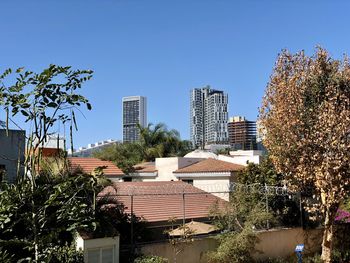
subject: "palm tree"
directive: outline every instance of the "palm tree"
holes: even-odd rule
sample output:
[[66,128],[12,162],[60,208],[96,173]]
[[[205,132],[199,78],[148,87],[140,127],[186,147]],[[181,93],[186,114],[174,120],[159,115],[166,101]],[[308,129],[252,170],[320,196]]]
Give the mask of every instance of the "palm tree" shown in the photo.
[[161,123],[154,125],[150,123],[145,127],[138,126],[140,133],[140,139],[139,143],[142,154],[144,161],[153,161],[156,159],[154,158],[163,157],[178,156],[180,152],[182,153],[183,144],[178,131],[173,129],[169,131],[165,124]]

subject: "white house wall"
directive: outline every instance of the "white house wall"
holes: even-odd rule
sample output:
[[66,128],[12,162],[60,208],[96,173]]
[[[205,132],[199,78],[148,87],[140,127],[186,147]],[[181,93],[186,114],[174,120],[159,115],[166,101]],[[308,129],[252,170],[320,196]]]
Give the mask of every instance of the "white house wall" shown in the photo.
[[252,163],[259,164],[261,160],[261,156],[256,155],[252,156],[235,156],[219,155],[218,158],[218,160],[224,161],[236,164],[247,166],[249,164],[247,163]]
[[229,189],[231,177],[231,173],[227,172],[223,173],[188,173],[176,174],[179,179],[186,180],[193,180],[193,186],[194,186],[206,192],[211,193],[214,195],[227,201],[229,200]]
[[173,157],[170,157],[166,158],[156,158],[155,165],[157,172],[158,170],[158,176],[153,180],[158,181],[172,181],[170,180],[176,181],[178,180],[176,176],[172,173],[175,171],[179,169],[190,165],[198,162],[204,159],[200,158],[193,158]]

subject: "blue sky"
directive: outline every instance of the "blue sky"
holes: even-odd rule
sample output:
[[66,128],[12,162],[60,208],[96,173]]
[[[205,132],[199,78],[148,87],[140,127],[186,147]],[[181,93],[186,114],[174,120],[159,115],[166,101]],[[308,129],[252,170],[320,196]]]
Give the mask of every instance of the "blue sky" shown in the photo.
[[250,119],[256,119],[257,111],[276,58],[281,49],[286,48],[294,52],[303,49],[310,55],[318,44],[329,50],[332,56],[339,58],[345,53],[350,54],[350,18],[349,13],[350,5],[349,1],[295,0],[291,1],[273,0],[269,1],[255,0],[178,0],[174,1],[158,0],[55,0],[33,0],[29,1],[4,0],[0,1],[0,68],[24,66],[37,72],[50,64],[68,65],[82,69],[91,69],[95,71],[93,79],[84,86],[82,93],[89,98],[93,106],[93,110],[78,118],[79,131],[75,133],[75,146],[81,146],[109,138],[122,139],[121,116],[121,100],[123,96],[134,95],[142,95],[148,97],[148,120],[153,123],[164,122],[171,128],[178,129],[184,139],[189,138],[189,93],[190,89],[207,85],[226,91],[229,95],[229,115],[243,115]]

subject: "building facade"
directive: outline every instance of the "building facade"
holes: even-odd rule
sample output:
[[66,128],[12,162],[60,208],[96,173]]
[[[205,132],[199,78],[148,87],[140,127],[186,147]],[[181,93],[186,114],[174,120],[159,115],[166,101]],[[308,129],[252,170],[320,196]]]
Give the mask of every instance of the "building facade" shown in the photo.
[[139,134],[138,123],[142,127],[147,126],[147,102],[146,97],[140,96],[131,96],[122,98],[123,108],[123,142],[135,142],[139,140]]
[[109,140],[106,140],[90,144],[89,144],[85,147],[79,147],[78,149],[74,149],[73,153],[72,154],[71,149],[68,149],[68,154],[69,156],[80,157],[92,157],[94,153],[99,151],[103,150],[103,149],[116,144],[120,142],[117,141],[112,139],[107,139]]
[[232,146],[234,150],[258,150],[257,144],[256,123],[255,121],[249,121],[244,118],[246,117],[238,116],[230,118],[228,125],[229,141],[230,145]]
[[228,95],[221,91],[212,89],[208,86],[204,88],[196,89],[191,90],[190,99],[190,133],[191,140],[194,146],[202,148],[207,144],[224,144],[228,142],[228,130],[227,126],[228,120]]
[[8,130],[8,132],[4,129],[0,129],[0,181],[7,181],[11,183],[15,182],[17,176],[23,176],[24,171],[25,137],[25,131],[21,130]]

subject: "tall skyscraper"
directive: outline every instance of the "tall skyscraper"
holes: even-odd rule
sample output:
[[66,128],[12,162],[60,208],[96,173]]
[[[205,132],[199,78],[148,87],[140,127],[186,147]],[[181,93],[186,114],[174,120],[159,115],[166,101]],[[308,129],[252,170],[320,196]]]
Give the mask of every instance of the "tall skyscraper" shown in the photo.
[[232,145],[235,150],[257,150],[256,131],[256,122],[254,121],[249,121],[244,118],[246,117],[236,116],[231,118],[230,119],[228,125],[229,140],[231,147]]
[[123,142],[135,142],[139,140],[139,130],[137,126],[138,124],[142,127],[147,126],[147,102],[146,97],[140,96],[130,96],[128,97],[123,97],[122,101],[123,103]]
[[193,145],[197,147],[203,147],[207,144],[224,144],[228,143],[228,131],[227,127],[228,117],[228,95],[221,91],[212,89],[208,86],[203,88],[191,90],[190,101],[190,134]]

